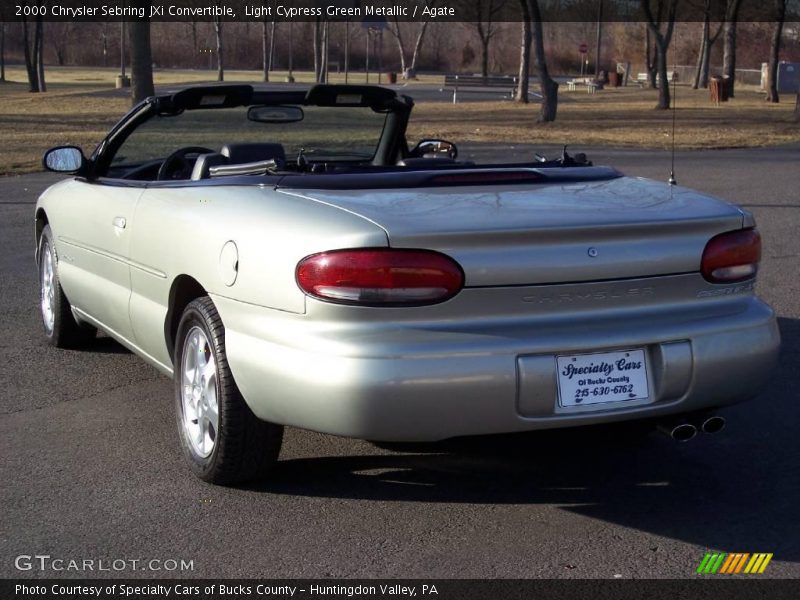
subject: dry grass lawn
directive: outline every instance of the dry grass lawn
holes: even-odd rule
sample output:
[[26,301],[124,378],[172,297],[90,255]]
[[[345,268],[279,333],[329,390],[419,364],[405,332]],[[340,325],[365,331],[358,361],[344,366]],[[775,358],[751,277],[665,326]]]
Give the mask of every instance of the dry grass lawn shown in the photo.
[[[416,105],[409,133],[410,140],[426,137],[438,137],[460,142],[492,142],[624,146],[662,149],[670,144],[671,112],[654,110],[656,91],[629,87],[603,90],[592,96],[580,91],[559,93],[558,121],[548,124],[536,124],[537,104],[519,105],[509,102],[470,102],[459,104],[421,102]],[[48,93],[28,94],[22,69],[7,68],[8,83],[0,84],[0,126],[3,134],[0,149],[0,176],[39,170],[42,150],[55,145],[74,144],[83,147],[88,154],[113,124],[129,107],[129,100],[113,91],[114,70],[66,68],[48,70]],[[792,118],[794,99],[790,98],[777,105],[765,103],[762,93],[752,89],[738,89],[736,98],[717,107],[709,103],[707,91],[678,86],[676,141],[677,148],[711,148],[761,146],[800,141],[800,127]],[[156,85],[209,81],[210,71],[158,71],[156,75]],[[226,78],[230,81],[260,81],[260,73],[253,71],[229,71]],[[442,78],[426,77],[420,83],[439,84]],[[297,81],[309,80],[309,74],[297,72]],[[285,74],[279,73],[273,79],[281,82]],[[413,83],[407,91],[413,97]],[[351,82],[362,83],[353,75]]]

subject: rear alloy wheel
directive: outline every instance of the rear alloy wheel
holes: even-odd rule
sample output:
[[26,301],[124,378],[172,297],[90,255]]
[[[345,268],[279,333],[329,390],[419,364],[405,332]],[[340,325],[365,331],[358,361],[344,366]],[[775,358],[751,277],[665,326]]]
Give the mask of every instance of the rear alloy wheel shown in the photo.
[[178,329],[175,346],[175,394],[177,425],[183,451],[196,475],[205,481],[216,484],[234,484],[263,477],[277,461],[282,441],[284,427],[259,420],[248,407],[237,387],[226,358],[224,327],[213,303],[207,296],[192,301],[184,310]]
[[46,336],[50,344],[59,348],[78,347],[84,345],[96,337],[96,329],[91,326],[78,323],[73,316],[71,307],[61,287],[58,272],[58,261],[50,226],[46,225],[41,233],[38,256],[40,287],[40,310]]

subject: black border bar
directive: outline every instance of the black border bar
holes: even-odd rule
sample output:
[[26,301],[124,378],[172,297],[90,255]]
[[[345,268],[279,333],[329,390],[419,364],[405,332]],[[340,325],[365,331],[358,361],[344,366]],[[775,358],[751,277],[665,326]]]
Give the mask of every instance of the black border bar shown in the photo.
[[[394,20],[410,22],[471,22],[488,20],[488,6],[495,6],[490,19],[494,22],[519,22],[522,18],[519,0],[510,0],[493,4],[471,0],[325,0],[3,0],[0,4],[0,21],[9,22],[40,17],[45,21],[84,21],[89,22],[132,21],[142,18],[166,22],[213,21],[216,17],[228,21],[260,21],[293,22],[324,20],[335,22],[347,21],[366,27],[385,27],[386,23]],[[542,22],[593,22],[599,18],[608,22],[644,22],[644,14],[641,0],[604,0],[602,13],[598,14],[598,1],[558,0],[538,0]],[[658,15],[658,3],[678,2],[677,20],[682,22],[703,21],[707,10],[711,21],[722,21],[725,17],[727,0],[711,0],[707,9],[705,2],[693,0],[648,0],[653,7],[653,14]],[[742,3],[737,15],[740,22],[774,21],[774,2],[763,0],[754,0]],[[800,0],[788,0],[786,22],[800,21]]]
[[667,579],[631,579],[589,580],[585,579],[479,580],[411,579],[361,580],[339,579],[300,580],[158,579],[7,579],[0,581],[0,597],[4,600],[36,599],[41,600],[83,600],[91,598],[101,600],[133,599],[250,600],[436,600],[619,600],[667,599],[674,600],[709,598],[732,600],[745,599],[794,600],[797,596],[797,581],[788,579],[769,579],[762,576],[730,576],[708,575],[683,580]]

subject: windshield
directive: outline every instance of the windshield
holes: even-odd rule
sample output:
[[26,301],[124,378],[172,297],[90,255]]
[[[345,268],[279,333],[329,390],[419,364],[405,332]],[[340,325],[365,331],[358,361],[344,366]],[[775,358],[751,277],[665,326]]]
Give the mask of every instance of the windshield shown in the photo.
[[281,144],[287,158],[295,158],[302,148],[312,160],[369,160],[373,158],[386,120],[386,113],[377,113],[368,108],[358,107],[331,107],[303,106],[305,117],[300,122],[276,124],[255,122],[247,120],[247,106],[228,109],[188,110],[176,116],[155,116],[142,124],[128,137],[115,154],[111,164],[115,166],[133,165],[164,158],[179,148],[192,146],[206,148],[218,153],[224,145],[255,142]]

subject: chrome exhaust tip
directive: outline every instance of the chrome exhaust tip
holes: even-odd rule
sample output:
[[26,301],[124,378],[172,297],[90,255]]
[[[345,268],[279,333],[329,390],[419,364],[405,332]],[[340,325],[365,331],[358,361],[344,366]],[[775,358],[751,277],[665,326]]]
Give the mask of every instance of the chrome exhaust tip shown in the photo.
[[676,441],[681,442],[687,442],[696,436],[698,430],[696,426],[687,422],[678,422],[674,423],[662,424],[658,425],[658,429]]
[[713,415],[704,419],[701,423],[699,427],[702,432],[708,434],[713,434],[721,432],[725,428],[726,422],[725,418],[717,415]]

